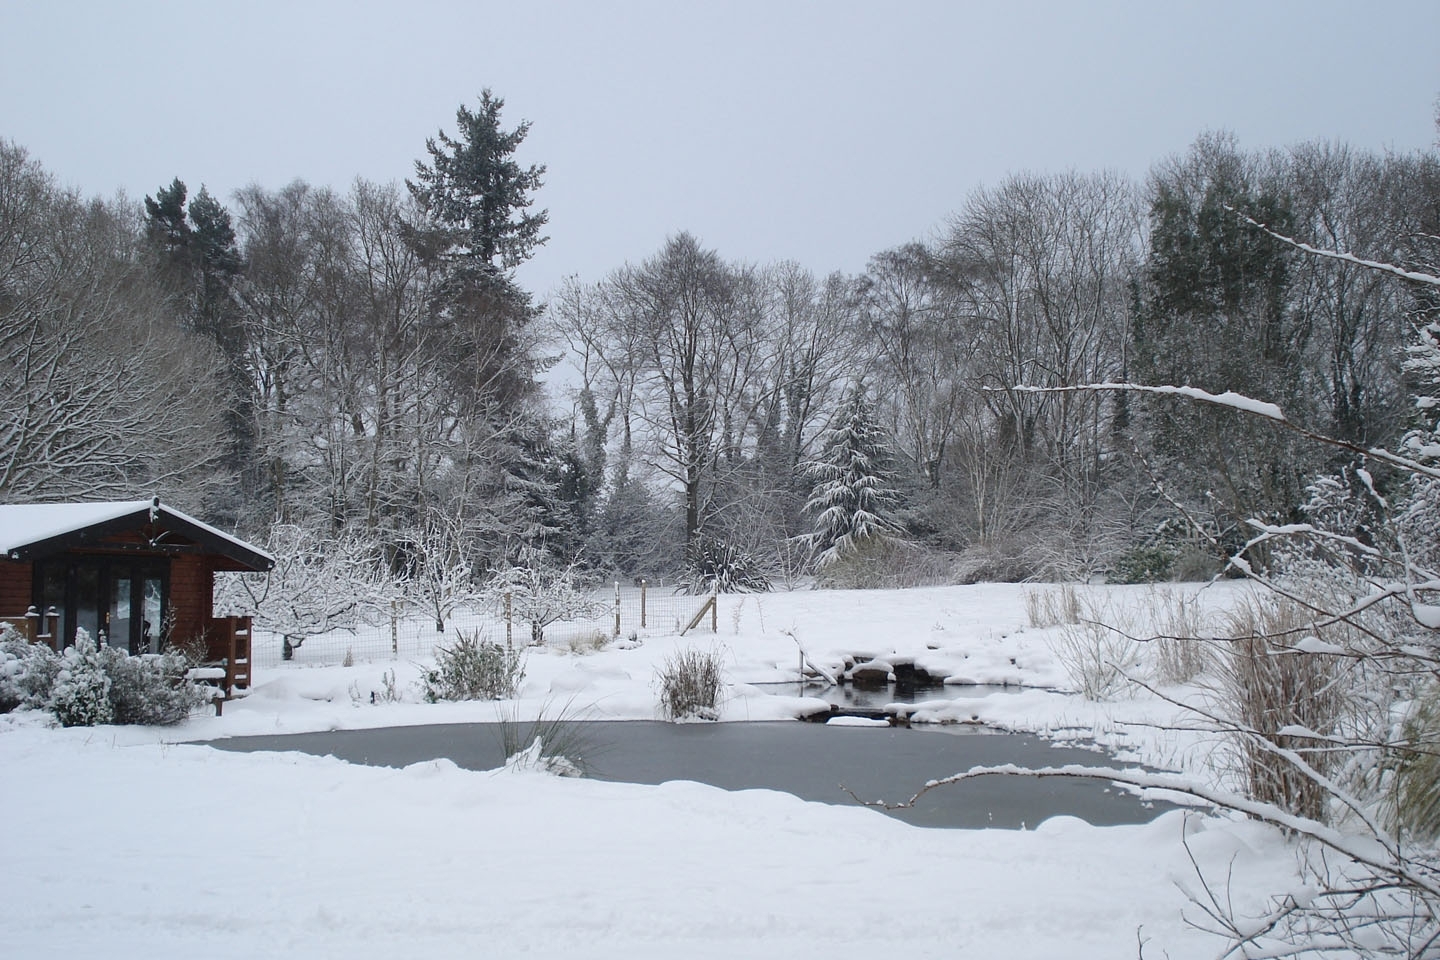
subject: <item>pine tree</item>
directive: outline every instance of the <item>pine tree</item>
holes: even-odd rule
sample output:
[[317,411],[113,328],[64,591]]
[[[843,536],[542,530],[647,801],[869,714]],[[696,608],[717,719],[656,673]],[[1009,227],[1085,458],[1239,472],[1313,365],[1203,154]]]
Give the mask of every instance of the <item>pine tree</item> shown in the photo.
[[529,294],[518,286],[511,273],[548,239],[540,233],[548,218],[546,210],[531,212],[532,193],[542,185],[543,165],[521,166],[513,157],[529,130],[526,121],[507,131],[501,127],[500,114],[505,102],[484,90],[477,112],[461,106],[456,113],[457,137],[440,132],[426,144],[431,163],[416,161],[416,178],[406,185],[427,214],[428,225],[406,233],[412,248],[441,273],[429,310],[433,340],[446,346],[437,361],[467,416],[508,421],[522,404],[539,393],[534,377],[547,363],[534,355],[534,344],[526,329],[537,313]]
[[530,258],[535,248],[548,239],[539,233],[549,218],[546,211],[527,212],[533,201],[530,194],[542,185],[543,165],[520,166],[512,157],[529,131],[528,121],[507,132],[500,127],[500,114],[505,101],[484,90],[477,113],[461,105],[456,114],[458,140],[442,132],[426,142],[432,165],[416,161],[416,180],[406,184],[439,228],[430,236],[435,254],[502,271],[513,269]]
[[176,177],[169,187],[159,188],[154,199],[147,195],[144,199],[146,215],[146,237],[160,256],[162,262],[173,268],[183,269],[188,264],[190,253],[191,229],[186,217],[187,186]]
[[821,456],[805,466],[805,474],[815,485],[804,510],[814,518],[814,531],[809,538],[821,568],[890,540],[899,530],[891,516],[899,501],[890,476],[893,459],[889,440],[875,421],[862,386],[856,384],[834,424],[820,436]]
[[[256,441],[250,410],[253,403],[252,383],[247,366],[246,333],[236,291],[246,270],[229,212],[202,187],[187,203],[187,185],[176,177],[169,186],[158,189],[154,198],[145,197],[145,237],[155,257],[156,275],[169,294],[179,319],[185,326],[213,343],[224,360],[227,445],[226,468],[241,476],[252,460]],[[243,487],[232,487],[230,495],[219,495],[208,504],[211,513],[234,523],[242,509],[235,496],[244,497]]]

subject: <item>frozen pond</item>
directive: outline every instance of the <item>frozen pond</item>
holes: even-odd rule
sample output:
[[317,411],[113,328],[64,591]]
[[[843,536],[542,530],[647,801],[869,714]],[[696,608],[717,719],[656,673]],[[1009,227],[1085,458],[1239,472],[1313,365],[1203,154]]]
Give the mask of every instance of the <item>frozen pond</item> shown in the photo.
[[[730,790],[761,788],[781,790],[809,800],[838,804],[854,804],[846,789],[867,800],[904,801],[927,781],[980,765],[1012,763],[1033,766],[1111,763],[1102,753],[1051,744],[1027,735],[982,733],[955,727],[902,729],[785,722],[671,724],[655,721],[589,721],[577,724],[586,776],[604,780],[653,784],[674,780],[694,780]],[[1172,806],[1159,802],[1144,802],[1120,789],[1089,781],[988,777],[930,791],[914,808],[888,812],[907,822],[926,827],[1033,827],[1050,816],[1070,814],[1097,825],[1146,822]],[[292,751],[333,756],[354,763],[397,767],[444,757],[469,770],[489,770],[503,765],[502,734],[499,724],[450,724],[219,739],[209,742],[214,748],[241,751]]]

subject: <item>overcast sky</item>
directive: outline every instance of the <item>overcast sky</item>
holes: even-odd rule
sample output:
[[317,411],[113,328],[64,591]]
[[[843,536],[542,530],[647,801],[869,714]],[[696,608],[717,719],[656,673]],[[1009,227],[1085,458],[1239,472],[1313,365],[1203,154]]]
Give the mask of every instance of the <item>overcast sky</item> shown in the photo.
[[668,235],[686,229],[729,259],[751,262],[793,259],[819,272],[860,270],[872,253],[932,233],[976,189],[1014,172],[1112,168],[1137,177],[1208,129],[1230,129],[1248,149],[1326,137],[1374,150],[1433,148],[1440,79],[1440,1],[1174,3],[634,2],[265,2],[187,3],[0,0],[0,135],[23,145],[64,183],[90,194],[150,195],[175,176],[228,202],[234,190],[252,181],[274,189],[295,178],[345,188],[358,176],[385,181],[405,178],[437,129],[454,130],[454,110],[487,87],[506,101],[505,120],[533,122],[521,159],[549,166],[539,203],[550,210],[549,243],[521,273],[521,282],[542,296],[568,274],[589,281],[657,251]]

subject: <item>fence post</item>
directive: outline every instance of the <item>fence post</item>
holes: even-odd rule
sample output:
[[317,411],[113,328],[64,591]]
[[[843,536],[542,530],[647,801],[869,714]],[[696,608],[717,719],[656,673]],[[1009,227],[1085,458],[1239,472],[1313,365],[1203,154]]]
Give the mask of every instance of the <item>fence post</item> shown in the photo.
[[390,604],[390,632],[392,644],[392,658],[398,659],[398,601],[392,597]]
[[647,625],[647,610],[646,606],[647,588],[647,582],[645,578],[640,579],[640,629],[645,629]]
[[718,634],[718,597],[719,593],[718,584],[712,590],[710,603],[711,611],[712,633]]
[[60,616],[55,606],[51,605],[46,611],[45,620],[50,645],[56,652],[60,652],[64,644],[64,638],[60,637]]
[[506,640],[507,648],[512,647],[512,591],[506,590],[504,597],[505,623],[506,625]]
[[614,608],[614,637],[618,639],[621,632],[621,623],[620,588],[618,580],[615,581]]
[[42,634],[43,630],[41,623],[41,615],[35,606],[31,605],[28,609],[26,615],[25,635],[27,640],[32,643],[38,642]]

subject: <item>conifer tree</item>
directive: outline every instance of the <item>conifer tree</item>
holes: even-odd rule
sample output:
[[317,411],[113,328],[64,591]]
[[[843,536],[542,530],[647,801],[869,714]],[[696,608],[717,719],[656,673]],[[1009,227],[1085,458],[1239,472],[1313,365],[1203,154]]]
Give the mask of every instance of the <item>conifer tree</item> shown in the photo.
[[863,385],[856,384],[833,425],[820,436],[821,456],[805,466],[805,475],[815,484],[804,511],[813,517],[814,530],[809,539],[818,563],[822,568],[889,540],[899,531],[892,514],[898,504],[898,496],[892,484],[891,470],[893,461],[890,442],[874,418]]
[[431,236],[434,252],[448,258],[505,272],[529,259],[535,248],[548,239],[539,233],[549,218],[546,210],[530,213],[531,193],[542,185],[543,165],[520,166],[513,155],[530,130],[527,121],[506,132],[499,124],[504,101],[486,90],[481,93],[480,109],[473,112],[462,105],[456,115],[458,140],[440,132],[426,144],[432,165],[416,162],[416,181],[406,181],[412,194],[428,212],[438,229]]
[[456,113],[457,133],[453,138],[442,131],[425,143],[431,163],[416,161],[416,178],[405,183],[426,214],[428,225],[408,231],[409,244],[441,273],[429,310],[435,341],[447,345],[437,360],[468,417],[504,421],[513,418],[516,410],[539,392],[534,377],[546,364],[534,355],[534,343],[525,330],[537,313],[529,294],[514,281],[513,273],[547,238],[540,233],[548,218],[546,210],[532,211],[533,194],[542,184],[544,165],[521,166],[513,157],[530,128],[527,121],[505,131],[499,118],[505,102],[485,90],[478,111],[461,106]]

